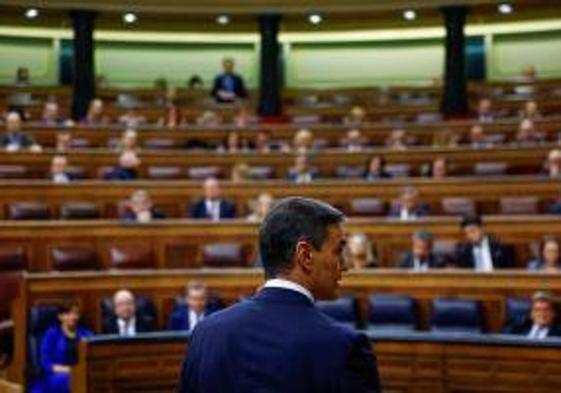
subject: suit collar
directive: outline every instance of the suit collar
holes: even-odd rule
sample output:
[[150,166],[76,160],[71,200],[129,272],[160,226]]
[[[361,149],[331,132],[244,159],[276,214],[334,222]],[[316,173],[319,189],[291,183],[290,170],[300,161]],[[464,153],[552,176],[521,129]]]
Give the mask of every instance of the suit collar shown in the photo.
[[256,294],[253,299],[259,301],[270,303],[287,304],[303,306],[313,306],[314,304],[308,297],[301,293],[290,289],[275,287],[265,287]]

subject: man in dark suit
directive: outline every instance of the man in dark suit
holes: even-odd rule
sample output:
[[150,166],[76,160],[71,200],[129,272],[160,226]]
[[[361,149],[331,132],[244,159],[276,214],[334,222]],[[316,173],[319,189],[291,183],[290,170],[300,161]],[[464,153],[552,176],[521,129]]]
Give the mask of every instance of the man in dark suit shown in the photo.
[[22,123],[21,116],[18,112],[12,111],[7,114],[5,124],[6,132],[1,136],[0,141],[1,145],[8,151],[18,151],[24,149],[28,149],[33,152],[40,152],[42,147],[34,141],[32,137],[22,131]]
[[225,58],[222,63],[224,72],[215,78],[212,91],[212,95],[218,103],[229,103],[233,102],[238,98],[247,98],[247,92],[242,77],[234,73],[234,69],[235,65],[234,60],[230,58]]
[[236,206],[231,202],[221,198],[221,192],[220,185],[217,179],[213,178],[207,178],[203,185],[204,193],[205,197],[194,204],[190,209],[189,216],[196,219],[209,219],[215,221],[219,221],[223,219],[230,219],[235,218],[236,212]]
[[166,217],[164,213],[155,208],[152,201],[149,193],[145,190],[136,190],[131,196],[127,206],[128,208],[123,218],[125,221],[134,221],[144,223],[160,219],[165,219]]
[[129,290],[120,290],[113,296],[113,308],[114,314],[103,321],[102,330],[104,334],[117,334],[126,337],[134,336],[138,333],[145,332],[150,332],[155,330],[155,321],[150,317],[137,312],[134,295]]
[[550,295],[546,292],[538,291],[533,295],[531,311],[529,317],[517,324],[507,331],[506,333],[526,336],[527,338],[534,339],[543,339],[549,337],[557,337],[561,336],[561,329],[558,324],[555,323],[556,315],[554,303]]
[[314,305],[315,300],[334,299],[345,267],[344,252],[346,243],[342,223],[345,215],[332,207],[318,201],[301,198],[288,198],[279,202],[266,218],[260,228],[259,239],[260,254],[267,281],[255,296],[208,317],[198,324],[191,337],[180,378],[179,393],[253,393],[257,392],[280,393],[351,393],[380,392],[379,380],[376,363],[369,341],[364,335],[352,329],[342,326],[320,312]]
[[300,184],[309,183],[316,179],[318,176],[318,169],[310,166],[309,160],[308,156],[304,154],[299,154],[295,159],[295,165],[289,169],[288,178],[289,181]]
[[192,331],[196,325],[217,309],[209,307],[207,286],[200,282],[190,282],[186,289],[184,303],[176,309],[170,317],[168,328],[171,330],[183,330]]
[[398,264],[399,268],[406,269],[412,269],[416,271],[426,271],[430,269],[439,268],[443,267],[443,261],[433,253],[433,236],[431,232],[424,230],[420,230],[415,232],[412,238],[412,250],[403,254]]
[[398,218],[405,221],[408,220],[413,220],[417,218],[430,215],[430,208],[426,203],[420,202],[417,189],[409,186],[404,188],[401,193],[399,201],[391,207],[388,216]]
[[513,253],[511,248],[502,244],[496,239],[490,235],[486,234],[482,226],[482,219],[478,216],[466,216],[462,221],[461,226],[464,232],[466,241],[458,245],[456,252],[456,260],[458,267],[472,269],[487,272],[497,269],[514,268],[514,262]]
[[141,162],[139,158],[134,151],[124,151],[119,157],[119,161],[118,166],[114,167],[108,174],[104,176],[104,180],[118,180],[123,181],[136,180],[138,177],[138,167],[140,166]]

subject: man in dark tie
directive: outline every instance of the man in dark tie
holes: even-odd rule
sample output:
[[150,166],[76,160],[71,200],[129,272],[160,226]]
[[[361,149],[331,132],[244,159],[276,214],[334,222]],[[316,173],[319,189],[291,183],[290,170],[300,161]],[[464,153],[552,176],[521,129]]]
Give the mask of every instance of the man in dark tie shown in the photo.
[[235,64],[233,59],[229,58],[225,58],[222,63],[224,72],[215,78],[212,92],[212,96],[215,98],[217,102],[224,103],[230,103],[239,98],[247,98],[247,92],[242,77],[234,73]]
[[130,337],[142,332],[149,332],[153,331],[155,327],[155,323],[153,319],[138,312],[137,313],[135,298],[132,292],[128,290],[119,290],[114,294],[113,301],[113,308],[114,314],[109,316],[102,324],[102,331],[106,334],[115,334],[126,337]]
[[195,203],[190,210],[189,217],[197,219],[209,219],[213,221],[219,221],[223,219],[230,219],[235,218],[236,212],[236,208],[234,204],[228,200],[222,199],[220,185],[217,179],[213,178],[207,178],[203,184],[204,194],[204,198]]
[[345,265],[344,254],[346,243],[343,225],[344,215],[332,207],[319,201],[295,197],[280,201],[262,223],[259,234],[259,244],[261,259],[267,281],[255,296],[208,317],[198,324],[191,337],[180,378],[179,393],[345,393],[380,392],[379,378],[376,363],[369,340],[363,334],[343,326],[321,313],[314,305],[315,300],[335,299]]
[[216,308],[209,307],[208,293],[206,285],[201,282],[194,281],[187,285],[185,292],[184,304],[181,304],[172,314],[169,321],[168,326],[170,330],[185,330],[192,331],[199,322],[200,322],[216,309]]
[[402,255],[398,265],[401,269],[412,269],[416,271],[427,271],[430,269],[439,268],[443,267],[443,262],[433,251],[433,236],[431,232],[424,230],[420,230],[415,232],[412,238],[412,250]]

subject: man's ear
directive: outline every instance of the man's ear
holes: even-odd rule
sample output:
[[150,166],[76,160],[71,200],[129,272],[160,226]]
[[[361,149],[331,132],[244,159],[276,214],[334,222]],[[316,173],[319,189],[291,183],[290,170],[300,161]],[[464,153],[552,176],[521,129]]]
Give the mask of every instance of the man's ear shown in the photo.
[[311,272],[313,268],[313,249],[310,243],[304,241],[300,241],[296,244],[295,253],[295,261],[300,267],[304,272]]

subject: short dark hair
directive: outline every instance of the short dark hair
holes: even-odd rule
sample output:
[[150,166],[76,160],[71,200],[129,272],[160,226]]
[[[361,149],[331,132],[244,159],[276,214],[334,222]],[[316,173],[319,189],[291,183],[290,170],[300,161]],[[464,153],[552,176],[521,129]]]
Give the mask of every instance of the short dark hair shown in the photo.
[[465,216],[464,216],[461,222],[461,228],[464,228],[468,226],[476,226],[481,227],[483,223],[481,217],[477,215],[467,215]]
[[434,239],[433,235],[430,231],[422,229],[417,231],[413,234],[413,239],[425,242],[429,242],[432,243]]
[[321,249],[327,237],[329,226],[341,223],[344,219],[344,214],[337,209],[321,201],[299,197],[284,198],[275,206],[262,223],[259,233],[259,244],[261,260],[268,279],[290,271],[293,266],[293,258],[298,241],[306,240],[317,250]]
[[80,307],[79,303],[74,299],[64,299],[63,302],[58,305],[57,310],[57,315],[59,315],[66,314],[70,312],[74,309],[77,308],[79,309]]

